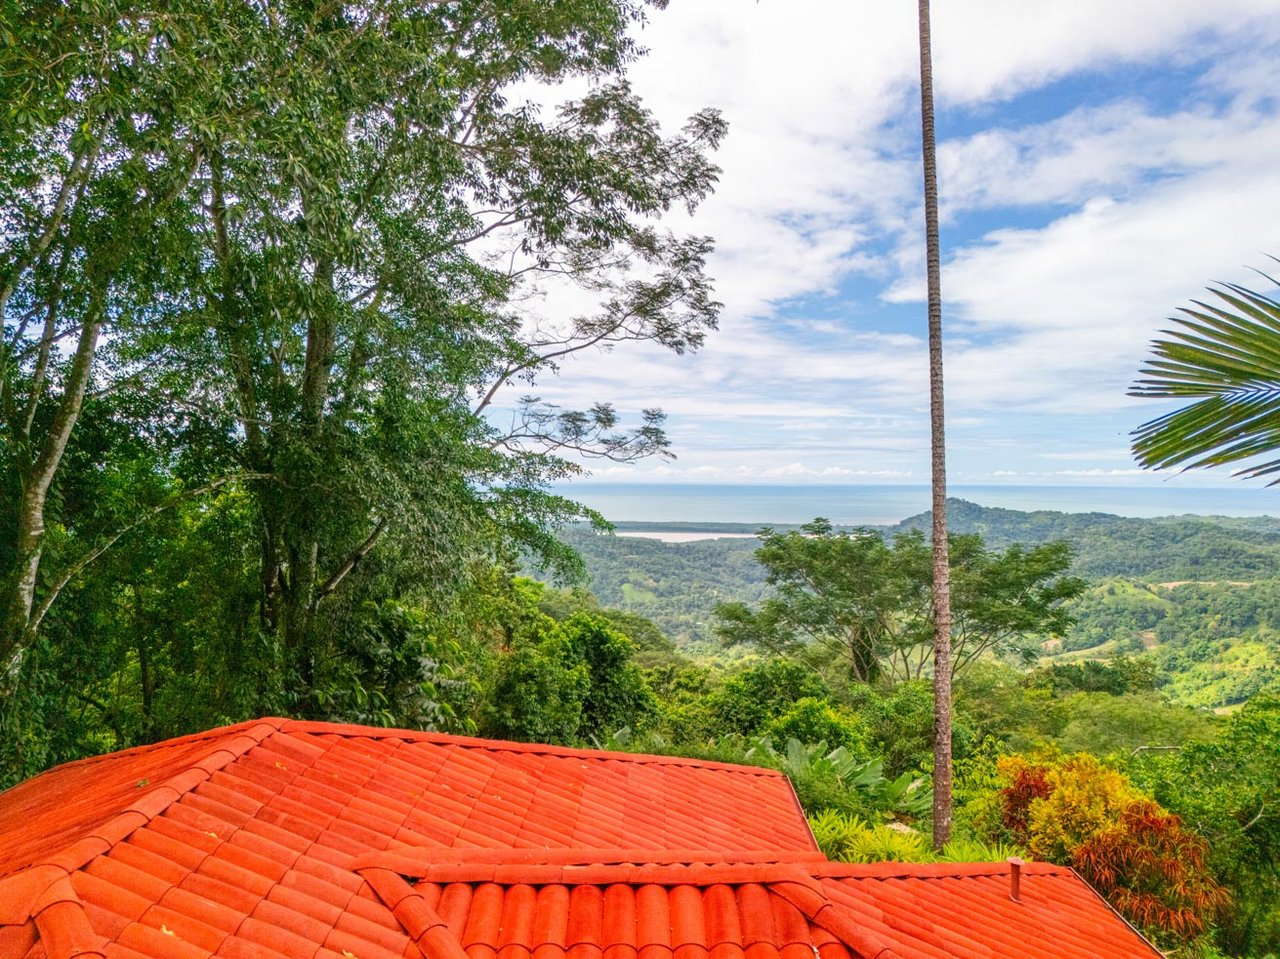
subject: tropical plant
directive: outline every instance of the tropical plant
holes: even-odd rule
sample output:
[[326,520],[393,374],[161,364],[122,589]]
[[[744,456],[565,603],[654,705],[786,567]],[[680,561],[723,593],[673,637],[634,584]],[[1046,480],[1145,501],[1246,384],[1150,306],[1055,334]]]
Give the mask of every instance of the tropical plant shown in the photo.
[[1125,775],[1088,754],[1030,759],[1020,756],[1005,757],[998,764],[1004,783],[998,794],[1004,833],[1037,858],[1073,866],[1130,920],[1167,942],[1186,945],[1200,942],[1229,902],[1229,895],[1209,870],[1209,846],[1205,839],[1183,825],[1182,821],[1136,787]]
[[1075,849],[1071,863],[1122,913],[1143,928],[1157,930],[1178,941],[1192,941],[1203,935],[1231,900],[1225,889],[1212,878],[1207,866],[1208,842],[1183,827],[1180,818],[1167,812],[1149,798],[1129,803],[1118,820],[1097,831]]
[[857,815],[834,809],[824,809],[809,817],[810,826],[821,850],[831,859],[844,862],[867,863],[891,861],[902,862],[1002,862],[1013,856],[1025,856],[1025,852],[1015,845],[969,838],[952,840],[938,854],[932,851],[922,834],[899,824],[871,824]]
[[855,863],[886,862],[925,862],[931,859],[929,848],[924,836],[913,830],[883,824],[873,825],[856,815],[833,809],[825,809],[810,818],[810,825],[821,850],[832,860]]
[[[788,774],[802,792],[813,782],[834,782],[841,790],[854,796],[859,806],[870,814],[894,818],[917,819],[927,814],[933,802],[926,779],[912,772],[906,772],[891,780],[884,775],[882,759],[860,761],[844,745],[830,750],[826,742],[804,744],[792,737],[780,751],[769,737],[762,736],[745,752],[748,760],[759,760]],[[811,801],[810,808],[819,804]]]
[[1235,284],[1223,284],[1209,288],[1213,301],[1195,301],[1172,320],[1177,325],[1152,343],[1154,356],[1148,359],[1129,395],[1141,397],[1193,401],[1183,407],[1146,422],[1134,431],[1132,449],[1139,462],[1147,468],[1200,468],[1256,461],[1241,468],[1236,475],[1252,478],[1273,477],[1280,469],[1280,416],[1280,300]]
[[956,838],[951,840],[937,857],[939,862],[1006,862],[1011,856],[1026,859],[1030,856],[1026,851],[1017,845],[999,841],[989,841],[971,837]]

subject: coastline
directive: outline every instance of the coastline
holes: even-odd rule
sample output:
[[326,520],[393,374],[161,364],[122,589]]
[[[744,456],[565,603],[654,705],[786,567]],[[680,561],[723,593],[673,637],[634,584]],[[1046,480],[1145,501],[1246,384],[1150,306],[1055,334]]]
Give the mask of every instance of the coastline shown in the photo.
[[[600,512],[621,531],[752,533],[762,526],[793,527],[823,516],[838,526],[892,526],[928,510],[929,487],[900,485],[816,486],[702,484],[588,483],[559,484],[554,491]],[[1243,484],[1232,486],[1180,486],[1170,482],[1155,486],[1076,486],[952,485],[949,496],[984,507],[1032,513],[1041,511],[1072,514],[1100,513],[1141,519],[1191,515],[1235,518],[1280,516],[1280,491]]]

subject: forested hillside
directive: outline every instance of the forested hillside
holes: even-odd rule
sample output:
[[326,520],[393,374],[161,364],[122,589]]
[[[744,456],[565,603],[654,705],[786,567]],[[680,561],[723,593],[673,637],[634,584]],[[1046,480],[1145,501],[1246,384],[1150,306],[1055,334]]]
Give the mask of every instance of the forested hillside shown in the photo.
[[759,600],[766,590],[765,572],[753,556],[760,543],[755,538],[729,538],[704,540],[674,545],[653,539],[607,535],[580,528],[570,528],[562,535],[583,556],[587,586],[603,603],[646,616],[682,647],[709,640],[712,612],[720,602]]
[[[1064,540],[1073,548],[1072,572],[1090,582],[1090,589],[1066,606],[1076,623],[1062,636],[1045,641],[1046,662],[1149,654],[1155,659],[1157,683],[1176,701],[1207,708],[1236,705],[1280,678],[1280,522],[1274,518],[1178,517],[1136,519],[1098,513],[1020,512],[952,500],[951,521],[955,533],[979,533],[990,548]],[[653,621],[684,650],[725,655],[714,633],[714,609],[724,602],[755,603],[768,592],[764,569],[752,559],[758,538],[722,538],[675,544],[631,536],[609,536],[574,528],[566,537],[584,557],[590,589],[607,605],[635,612]],[[928,527],[927,513],[878,530],[887,536]],[[741,533],[750,527],[717,523],[708,530]],[[647,524],[622,524],[625,531],[643,530]]]
[[[1280,520],[1271,517],[1245,518],[1182,516],[1140,519],[1097,513],[1025,512],[981,506],[953,499],[949,508],[949,521],[954,532],[978,532],[994,547],[1016,542],[1032,544],[1057,539],[1068,541],[1075,554],[1073,571],[1088,578],[1124,577],[1153,581],[1200,580],[1251,580],[1280,574]],[[928,528],[927,514],[921,514],[888,529],[889,534],[905,529]]]

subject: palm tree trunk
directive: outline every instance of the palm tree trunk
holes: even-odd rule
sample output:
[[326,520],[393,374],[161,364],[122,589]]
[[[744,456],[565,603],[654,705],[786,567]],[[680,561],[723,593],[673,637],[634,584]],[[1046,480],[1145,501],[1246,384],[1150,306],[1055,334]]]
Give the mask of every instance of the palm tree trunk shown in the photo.
[[929,0],[919,0],[919,29],[923,166],[926,232],[930,382],[933,590],[934,646],[934,694],[933,846],[939,851],[950,838],[952,817],[951,722],[951,629],[948,545],[946,514],[946,480],[942,351],[940,261]]

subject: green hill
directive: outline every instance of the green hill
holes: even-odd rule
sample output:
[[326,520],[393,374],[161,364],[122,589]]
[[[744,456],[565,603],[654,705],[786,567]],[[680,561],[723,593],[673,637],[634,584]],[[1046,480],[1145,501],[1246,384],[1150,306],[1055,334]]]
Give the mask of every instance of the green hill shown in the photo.
[[[991,548],[1067,539],[1075,552],[1073,571],[1096,584],[1071,607],[1078,624],[1059,642],[1046,648],[1046,662],[1142,655],[1154,656],[1163,688],[1175,701],[1215,708],[1236,704],[1280,678],[1280,522],[1273,517],[1241,518],[1186,516],[1138,519],[1100,513],[1022,512],[951,500],[948,518],[955,532],[980,532]],[[767,591],[763,570],[752,557],[758,541],[751,538],[722,538],[675,544],[639,537],[605,536],[574,527],[564,537],[584,557],[589,586],[602,603],[648,617],[682,649],[716,653],[718,646],[711,629],[714,607],[725,601],[757,602]],[[656,530],[742,534],[754,530],[749,524],[649,524],[619,524],[620,531]],[[887,535],[929,526],[926,512],[881,530]]]

